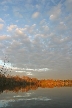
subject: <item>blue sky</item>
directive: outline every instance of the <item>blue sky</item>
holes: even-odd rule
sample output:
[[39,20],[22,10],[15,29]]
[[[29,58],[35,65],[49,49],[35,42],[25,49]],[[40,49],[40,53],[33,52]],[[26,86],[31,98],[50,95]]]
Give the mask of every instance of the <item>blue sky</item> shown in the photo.
[[[71,76],[72,75],[71,70],[72,72],[72,0],[0,0],[0,65],[2,65],[2,63],[1,62],[5,59],[7,58],[6,63],[8,59],[10,63],[9,65],[12,64],[19,72],[22,71],[22,69],[23,68],[27,70],[24,70],[23,71],[26,71],[26,73],[28,69],[36,69],[37,70],[30,71],[29,74],[34,75],[39,74],[35,72],[38,71],[42,71],[42,74],[41,72],[40,76],[44,74],[46,75],[49,74],[49,70],[51,70],[51,74],[52,76],[52,72],[59,75]],[[43,72],[42,70],[43,68]]]

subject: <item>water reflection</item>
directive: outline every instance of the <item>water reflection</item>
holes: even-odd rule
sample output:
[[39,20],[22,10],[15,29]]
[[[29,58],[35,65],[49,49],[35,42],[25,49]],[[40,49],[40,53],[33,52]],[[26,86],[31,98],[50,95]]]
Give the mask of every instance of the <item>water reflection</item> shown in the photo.
[[50,79],[46,80],[39,80],[35,78],[24,77],[24,76],[21,78],[17,76],[14,77],[1,75],[0,78],[0,108],[45,108],[43,107],[48,108],[71,108],[72,106],[72,80],[52,80],[54,79],[48,80]]
[[66,82],[62,81],[49,81],[49,79],[46,83],[46,81],[37,83],[32,85],[31,84],[29,85],[23,85],[19,86],[21,85],[11,86],[2,86],[0,89],[0,93],[2,93],[4,91],[8,92],[9,91],[17,92],[21,91],[22,92],[26,92],[30,90],[35,90],[39,88],[37,87],[46,88],[50,88],[59,87],[57,88],[62,87],[72,87],[72,81],[71,80],[69,81],[64,81]]
[[58,87],[50,88],[50,85],[48,88],[47,86],[44,88],[36,86],[32,85],[34,86],[19,87],[15,87],[15,88],[11,90],[12,89],[8,90],[9,89],[3,90],[3,91],[0,95],[0,108],[45,108],[43,107],[48,108],[48,107],[51,108],[71,108],[72,104],[72,87],[68,86],[70,87]]
[[[34,104],[36,105],[36,103],[39,103],[39,102],[47,102],[47,101],[51,101],[51,99],[50,98],[48,98],[48,96],[43,96],[41,94],[39,94],[38,90],[36,91],[33,90],[33,91],[32,90],[30,92],[22,92],[20,91],[16,93],[13,91],[13,92],[12,91],[5,91],[1,94],[1,98],[0,98],[0,108],[2,107],[2,108],[5,108],[5,107],[8,108],[8,107],[12,107],[12,108],[17,107],[18,108],[18,106],[20,107],[22,107],[21,102],[23,104],[23,106],[26,105],[26,107],[28,107],[28,105],[33,105]],[[18,103],[20,103],[19,105],[16,105],[16,103],[18,104]],[[38,92],[38,93],[37,92]],[[27,105],[26,104],[27,104]]]

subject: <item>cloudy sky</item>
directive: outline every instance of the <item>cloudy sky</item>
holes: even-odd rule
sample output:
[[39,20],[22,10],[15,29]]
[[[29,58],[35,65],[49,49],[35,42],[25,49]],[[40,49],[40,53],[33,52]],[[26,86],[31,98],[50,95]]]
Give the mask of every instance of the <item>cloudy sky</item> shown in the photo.
[[[48,75],[52,76],[52,77],[57,75],[57,77],[59,76],[71,78],[72,72],[72,0],[0,0],[0,65],[4,65],[1,63],[5,60],[8,64],[8,65],[12,64],[11,65],[16,72],[20,72],[20,73],[24,71],[28,75],[32,75],[36,76],[41,77],[41,75],[45,77],[44,78],[48,76]],[[9,60],[9,64],[8,62]]]

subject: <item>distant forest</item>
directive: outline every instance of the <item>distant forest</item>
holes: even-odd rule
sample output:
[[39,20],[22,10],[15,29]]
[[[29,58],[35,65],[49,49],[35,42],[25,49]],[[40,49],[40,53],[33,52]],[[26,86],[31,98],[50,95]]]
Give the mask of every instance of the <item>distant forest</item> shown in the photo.
[[21,88],[22,91],[26,91],[30,90],[34,89],[33,90],[38,88],[39,87],[43,88],[47,88],[62,87],[72,87],[72,80],[58,80],[60,79],[56,80],[50,79],[45,79],[39,80],[36,78],[32,78],[25,76],[20,77],[18,76],[11,76],[9,75],[5,76],[4,74],[0,73],[0,92],[3,92],[5,90],[14,91],[15,92],[20,90]]

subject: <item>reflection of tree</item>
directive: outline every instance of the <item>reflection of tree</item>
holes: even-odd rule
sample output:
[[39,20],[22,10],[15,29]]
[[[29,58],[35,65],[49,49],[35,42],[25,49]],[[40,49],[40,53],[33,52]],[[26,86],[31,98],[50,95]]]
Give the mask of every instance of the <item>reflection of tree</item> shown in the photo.
[[30,90],[35,90],[39,87],[43,88],[47,88],[62,87],[72,87],[72,80],[49,80],[51,79],[45,80],[46,79],[42,80],[39,80],[35,78],[30,78],[25,76],[21,77],[17,76],[11,76],[9,75],[7,76],[0,74],[0,93],[4,91],[2,90],[6,90],[7,91],[8,90],[16,92],[20,91],[19,90],[23,92],[26,92]]

